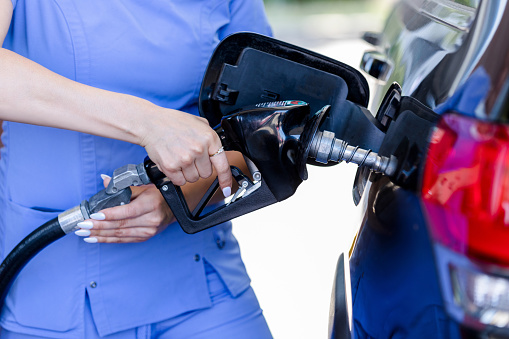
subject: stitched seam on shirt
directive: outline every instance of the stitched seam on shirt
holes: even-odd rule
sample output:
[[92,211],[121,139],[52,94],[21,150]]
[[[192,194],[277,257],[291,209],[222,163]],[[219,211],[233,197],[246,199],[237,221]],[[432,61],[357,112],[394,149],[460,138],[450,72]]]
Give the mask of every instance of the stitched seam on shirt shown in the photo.
[[[214,39],[217,35],[218,31],[214,29],[210,20],[212,13],[229,0],[222,0],[214,6],[207,12],[207,8],[204,4],[201,10],[200,21],[200,39],[199,43],[203,46],[202,51],[203,55],[200,67],[203,71],[199,73],[195,88],[193,92],[193,98],[199,98],[202,80],[205,74],[209,60],[212,54],[216,47],[214,43]],[[208,28],[209,33],[213,33],[211,37],[204,42],[204,38],[210,37],[206,33],[207,28]],[[204,27],[204,23],[208,26],[209,27]]]
[[[52,0],[61,12],[67,26],[72,47],[74,60],[74,81],[88,85],[91,83],[90,71],[91,67],[91,59],[89,53],[89,47],[86,33],[85,32],[84,25],[73,2],[68,5],[73,7],[67,11],[71,12],[69,16],[65,15],[65,12],[57,1],[58,0]],[[91,194],[86,179],[84,167],[82,165],[81,170],[82,174],[81,176],[80,195]],[[68,16],[72,18],[73,13],[75,19],[74,26],[78,27],[74,31],[76,35],[73,34],[73,30],[68,20]],[[96,146],[95,139],[92,138],[91,141],[94,154],[96,154]],[[82,44],[81,50],[83,51],[78,59],[78,54],[77,49],[80,47],[76,45]],[[93,173],[97,173],[97,163],[94,155],[94,169]],[[83,142],[83,137],[88,134],[80,134],[80,146]],[[98,190],[97,183],[96,183],[93,190],[94,194]],[[81,66],[81,73],[78,65],[79,58],[82,61]],[[80,150],[81,160],[83,164],[83,150]],[[76,41],[75,37],[78,37],[78,41]],[[83,70],[87,70],[84,73]]]
[[[204,32],[205,28],[204,27],[204,22],[203,18],[205,15],[206,10],[206,6],[202,4],[202,7],[200,11],[200,21],[199,19],[200,25],[199,30],[201,34],[199,34],[199,39],[198,43],[203,46],[202,51],[203,55],[201,56],[206,56],[207,46],[203,42]],[[204,76],[204,73],[198,72],[197,78],[195,82],[195,87],[193,91],[192,99],[197,98],[199,103],[199,95],[201,87],[201,81]],[[201,60],[200,69],[203,69],[205,73],[207,66],[203,64],[207,62],[208,58],[202,57]]]
[[71,43],[73,53],[74,67],[74,78],[76,81],[77,73],[77,68],[76,53],[75,44],[72,33],[67,17],[59,4],[56,0],[53,0],[54,3],[59,10],[64,20],[67,27],[69,36]]
[[[8,179],[10,176],[9,174],[11,165],[10,164],[10,152],[4,152],[5,170],[4,174],[5,184],[4,182],[5,192],[4,199],[11,201],[11,195],[9,191],[9,185],[7,185]],[[11,148],[10,143],[10,126],[11,122],[7,122],[9,123],[3,124],[3,131],[2,136],[6,134],[6,138],[7,142],[2,146],[8,145],[7,147]],[[7,154],[6,158],[5,154]]]
[[[6,152],[4,152],[4,157],[5,165],[4,178],[5,182],[4,183],[4,191],[0,194],[4,194],[4,204],[8,199],[7,195],[8,191],[8,187],[6,183],[8,182],[7,178],[8,178],[10,166],[9,158],[9,154]],[[0,137],[6,136],[7,144],[9,143],[10,135],[9,133],[10,123],[5,123],[7,124],[3,124],[3,131],[1,136]],[[1,258],[5,259],[5,249],[6,245],[5,236],[5,229],[3,232],[1,251],[0,256],[1,254]],[[5,224],[5,215],[3,218]]]

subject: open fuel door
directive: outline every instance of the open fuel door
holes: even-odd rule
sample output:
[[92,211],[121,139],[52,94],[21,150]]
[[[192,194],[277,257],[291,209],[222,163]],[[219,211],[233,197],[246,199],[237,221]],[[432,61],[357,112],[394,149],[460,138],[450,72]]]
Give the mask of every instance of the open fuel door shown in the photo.
[[253,33],[238,33],[228,37],[219,44],[211,58],[203,80],[200,93],[199,108],[200,114],[208,120],[211,126],[216,126],[223,117],[239,109],[259,103],[292,100],[304,101],[309,104],[311,112],[316,112],[328,104],[333,108],[348,100],[363,107],[367,106],[369,98],[369,90],[366,80],[358,71],[347,65],[311,51],[265,36]]
[[[253,33],[238,33],[229,36],[219,44],[211,58],[202,83],[199,101],[199,113],[206,118],[213,127],[218,125],[223,117],[256,104],[271,102],[275,105],[287,101],[300,101],[308,104],[312,115],[319,111],[325,106],[330,106],[326,114],[319,118],[320,130],[334,131],[336,137],[360,148],[369,149],[376,153],[384,135],[381,125],[366,108],[369,100],[369,90],[366,80],[361,73],[346,64],[300,47],[265,36]],[[330,165],[309,159],[308,164],[325,166]]]

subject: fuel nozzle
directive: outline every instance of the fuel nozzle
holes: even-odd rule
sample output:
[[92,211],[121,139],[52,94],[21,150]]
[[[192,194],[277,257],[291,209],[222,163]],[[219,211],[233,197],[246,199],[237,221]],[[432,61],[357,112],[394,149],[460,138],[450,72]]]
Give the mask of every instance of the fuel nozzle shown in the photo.
[[346,141],[336,138],[334,133],[329,131],[317,131],[311,142],[308,157],[314,159],[320,163],[326,164],[329,162],[335,162],[339,163],[343,161],[347,163],[354,163],[359,166],[366,167],[375,172],[382,173],[388,176],[392,176],[395,172],[397,167],[397,159],[393,156],[389,157],[381,156],[372,151],[349,145]]

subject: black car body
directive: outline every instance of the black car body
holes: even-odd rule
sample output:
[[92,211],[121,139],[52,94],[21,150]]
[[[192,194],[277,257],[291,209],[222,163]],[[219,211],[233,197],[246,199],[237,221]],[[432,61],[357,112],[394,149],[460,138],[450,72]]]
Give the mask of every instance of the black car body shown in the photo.
[[401,122],[398,131],[395,124],[402,118],[401,110],[385,119],[391,120],[379,153],[386,156],[399,153],[406,163],[395,178],[359,170],[354,187],[354,194],[364,217],[348,262],[340,259],[334,292],[335,303],[331,310],[330,337],[338,338],[509,338],[509,219],[506,215],[508,193],[507,180],[509,162],[506,154],[509,110],[509,8],[506,1],[490,0],[402,0],[395,5],[381,34],[365,34],[365,39],[374,45],[373,51],[365,52],[361,67],[378,79],[370,111],[385,115],[391,90],[395,96],[392,100],[401,103],[398,94],[418,101],[438,114],[438,121],[422,126],[417,122]]

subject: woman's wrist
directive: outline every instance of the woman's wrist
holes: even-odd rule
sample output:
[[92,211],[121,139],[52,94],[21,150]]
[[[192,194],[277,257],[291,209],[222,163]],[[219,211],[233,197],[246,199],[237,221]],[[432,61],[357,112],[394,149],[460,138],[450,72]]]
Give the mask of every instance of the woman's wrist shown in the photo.
[[154,104],[147,100],[128,95],[126,95],[124,114],[121,114],[121,122],[113,122],[118,127],[122,126],[122,131],[125,135],[124,141],[139,145],[143,147],[147,146],[147,138],[153,129],[151,126],[157,123],[158,115],[160,115],[165,109]]

